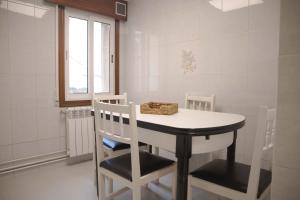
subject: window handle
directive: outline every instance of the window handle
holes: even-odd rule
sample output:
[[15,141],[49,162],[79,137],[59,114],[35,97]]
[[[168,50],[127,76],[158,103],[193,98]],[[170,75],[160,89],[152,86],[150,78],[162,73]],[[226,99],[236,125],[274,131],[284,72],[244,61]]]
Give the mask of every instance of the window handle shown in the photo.
[[111,55],[111,63],[114,63],[114,55]]

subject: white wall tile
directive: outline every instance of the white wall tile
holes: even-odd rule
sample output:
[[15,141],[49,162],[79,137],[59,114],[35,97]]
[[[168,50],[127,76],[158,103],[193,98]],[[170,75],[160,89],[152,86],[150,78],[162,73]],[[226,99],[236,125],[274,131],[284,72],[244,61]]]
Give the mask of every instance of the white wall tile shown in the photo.
[[12,109],[12,121],[13,125],[12,127],[13,143],[17,143],[26,142],[37,140],[37,135],[38,137],[37,130],[37,118],[36,111],[31,109],[21,108],[19,109]]
[[285,56],[280,56],[279,61],[279,75],[280,73],[279,80],[278,88],[279,92],[279,101],[280,101],[285,104],[290,103],[294,104],[298,102],[299,102],[299,98],[300,84],[298,80],[299,79],[300,67],[300,55],[283,55]]
[[282,134],[278,134],[276,137],[276,142],[274,160],[274,165],[290,168],[297,170],[300,170],[300,166],[299,147],[298,141],[300,140],[300,130],[298,130],[294,136],[288,136],[284,133]]
[[281,55],[285,55],[296,54],[300,52],[300,23],[298,19],[299,19],[300,15],[298,11],[299,11],[300,3],[299,1],[291,0],[283,0],[285,1],[281,1],[281,23],[280,44],[280,49]]
[[43,108],[39,108],[37,111],[37,121],[36,125],[38,130],[38,138],[40,139],[44,139],[55,138],[60,136],[60,112],[56,110],[59,110],[57,109]]
[[35,38],[36,48],[35,50],[37,55],[40,56],[35,57],[36,71],[37,74],[46,75],[55,75],[56,59],[56,54],[55,47],[56,43],[55,38],[56,33],[55,14],[55,6],[51,4],[47,3],[41,3],[41,7],[36,7],[34,12],[39,12],[43,14],[41,18],[37,17],[36,20],[36,29]]
[[[34,35],[36,29],[35,24],[34,11],[34,7],[23,4],[20,4],[12,2],[8,2],[8,9],[12,11],[8,15],[9,19],[8,20],[9,24],[8,29],[9,27],[9,58],[11,66],[11,72],[14,74],[27,74],[31,75],[35,73],[36,68],[34,63],[35,53],[35,33]],[[19,13],[21,12],[25,13],[24,15]]]
[[273,167],[272,190],[272,200],[280,200],[285,199],[294,200],[298,200],[300,196],[299,184],[300,176],[300,171],[287,168],[280,167],[274,166],[276,167]]
[[32,142],[26,142],[15,144],[12,146],[12,150],[14,159],[18,159],[31,157],[37,155],[39,155],[39,149],[38,142],[36,141]]
[[12,158],[12,149],[11,145],[7,145],[3,146],[0,145],[0,162],[4,162],[7,161],[12,160],[13,156]]
[[0,113],[0,145],[7,145],[12,143],[12,129],[11,112],[8,110],[2,110]]
[[40,108],[52,108],[54,107],[56,98],[55,93],[56,91],[55,86],[56,78],[55,80],[55,75],[38,75],[36,79],[36,92],[37,106]]
[[47,154],[60,151],[61,147],[60,149],[60,138],[51,138],[53,139],[41,140],[38,142],[39,148],[39,152],[41,155],[46,154]]
[[67,140],[66,142],[66,136],[61,137],[59,138],[60,140],[60,150],[63,151],[67,150],[67,145],[66,144]]
[[[277,60],[279,53],[279,42],[278,44],[279,38],[279,30],[275,31],[276,30],[258,30],[254,31],[250,31],[249,34],[249,62]],[[276,41],[278,42],[273,42]]]
[[10,108],[10,100],[11,95],[10,80],[10,76],[8,75],[0,75],[0,89],[1,93],[0,104],[0,110],[9,110]]
[[9,56],[8,51],[9,47],[7,37],[8,39],[8,28],[7,30],[8,22],[8,18],[7,5],[7,1],[0,1],[0,59],[1,61],[0,74],[8,74],[10,73],[9,62]]
[[33,108],[36,104],[36,77],[33,75],[12,75],[10,81],[11,81],[10,85],[11,95],[11,106],[14,108],[25,108],[23,107],[29,108]]
[[[280,24],[278,23],[280,16],[280,0],[263,0],[263,3],[254,5],[249,7],[249,25],[250,30],[260,30],[277,31],[279,30],[279,26]],[[259,1],[255,0],[249,0],[249,4],[253,4]]]

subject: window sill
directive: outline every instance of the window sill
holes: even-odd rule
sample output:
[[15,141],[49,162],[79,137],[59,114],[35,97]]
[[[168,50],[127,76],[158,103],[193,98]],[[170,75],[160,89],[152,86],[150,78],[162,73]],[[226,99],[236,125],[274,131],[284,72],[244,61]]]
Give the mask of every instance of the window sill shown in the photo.
[[79,101],[60,101],[59,103],[59,107],[69,107],[84,106],[90,106],[91,104],[91,100],[81,100]]

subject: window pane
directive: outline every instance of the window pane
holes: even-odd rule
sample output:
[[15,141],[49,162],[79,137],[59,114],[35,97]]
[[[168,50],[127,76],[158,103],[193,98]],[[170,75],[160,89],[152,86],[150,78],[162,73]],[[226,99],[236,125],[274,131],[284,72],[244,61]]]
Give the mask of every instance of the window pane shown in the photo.
[[111,25],[97,22],[94,22],[94,61],[94,93],[98,93],[109,92],[110,74],[110,26]]
[[79,94],[88,93],[88,37],[88,21],[80,19],[71,17],[69,17],[69,93],[74,94]]

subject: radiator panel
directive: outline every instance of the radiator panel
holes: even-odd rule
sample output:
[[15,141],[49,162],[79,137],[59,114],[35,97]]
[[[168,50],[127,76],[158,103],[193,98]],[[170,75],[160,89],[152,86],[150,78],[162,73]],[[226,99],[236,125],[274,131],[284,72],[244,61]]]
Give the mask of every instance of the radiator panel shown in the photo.
[[68,144],[68,148],[69,156],[71,157],[75,157],[95,152],[94,151],[94,120],[90,113],[90,108],[71,108],[67,110],[66,121],[67,126]]

